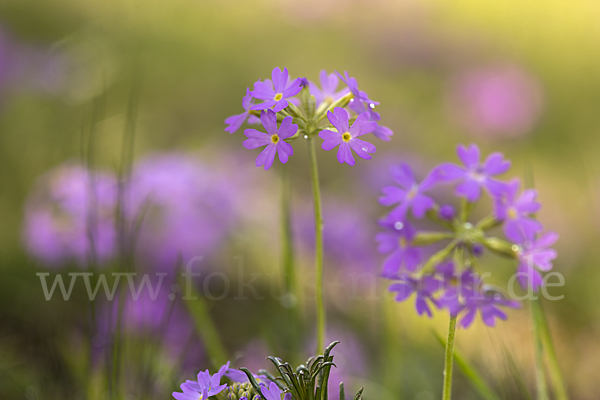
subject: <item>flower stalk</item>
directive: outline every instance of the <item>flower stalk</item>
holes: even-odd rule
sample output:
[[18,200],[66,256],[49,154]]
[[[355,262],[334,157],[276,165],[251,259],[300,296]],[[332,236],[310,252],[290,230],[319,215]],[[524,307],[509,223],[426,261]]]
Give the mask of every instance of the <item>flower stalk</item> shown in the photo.
[[449,323],[448,334],[446,342],[445,353],[445,357],[444,378],[443,387],[442,400],[451,400],[452,377],[453,369],[454,345],[457,316],[455,315],[450,317]]
[[315,232],[315,270],[316,274],[315,279],[316,301],[317,337],[317,352],[324,347],[325,333],[326,316],[323,295],[323,225],[322,208],[316,151],[313,137],[308,136],[308,140],[310,163],[310,174],[312,187],[314,208]]

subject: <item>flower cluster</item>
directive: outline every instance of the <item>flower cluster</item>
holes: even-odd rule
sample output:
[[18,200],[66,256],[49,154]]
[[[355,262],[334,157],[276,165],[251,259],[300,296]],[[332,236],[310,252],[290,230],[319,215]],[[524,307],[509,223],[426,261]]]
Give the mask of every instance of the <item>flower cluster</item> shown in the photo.
[[[222,366],[217,373],[211,375],[208,370],[199,373],[196,381],[188,380],[180,386],[183,392],[173,392],[173,397],[178,400],[205,400],[209,397],[214,396],[219,400],[311,400],[326,400],[328,396],[328,381],[331,370],[335,365],[333,361],[334,356],[330,354],[334,346],[340,342],[335,341],[327,347],[322,355],[308,359],[306,363],[296,368],[276,357],[268,357],[278,371],[278,378],[263,370],[259,371],[260,375],[252,374],[247,368],[232,369],[229,362]],[[353,399],[361,400],[362,388]],[[224,377],[228,378],[232,383],[220,384]],[[343,395],[343,383],[339,392]],[[342,395],[339,400],[346,400]]]
[[[553,232],[542,233],[544,227],[533,217],[541,208],[535,189],[522,189],[518,178],[507,182],[499,180],[498,176],[508,171],[511,164],[501,153],[492,153],[483,161],[478,147],[472,143],[469,147],[458,145],[457,153],[462,165],[444,163],[433,168],[421,182],[417,181],[410,167],[406,163],[391,167],[391,174],[397,185],[384,187],[379,201],[382,205],[395,207],[379,222],[384,231],[376,235],[380,252],[388,255],[383,264],[383,277],[394,281],[388,289],[396,294],[396,301],[403,301],[415,294],[417,314],[432,316],[432,306],[449,311],[452,316],[462,315],[459,325],[465,328],[471,325],[478,311],[486,325],[493,327],[497,318],[508,318],[501,307],[519,308],[519,303],[511,300],[497,288],[485,284],[477,261],[485,250],[516,260],[516,277],[523,289],[537,291],[543,284],[541,272],[550,271],[556,253],[551,247],[559,237]],[[442,185],[454,185],[454,195],[461,199],[459,210],[448,204],[438,204],[430,194],[432,189]],[[469,222],[470,213],[486,193],[492,199],[493,213],[475,223]],[[418,230],[413,221],[426,218],[441,226],[445,230],[435,232]],[[494,228],[502,228],[504,239],[490,236]]]
[[376,150],[375,145],[358,138],[371,133],[378,139],[389,141],[393,133],[390,129],[377,123],[382,118],[373,108],[380,103],[370,100],[366,93],[358,88],[357,81],[346,72],[342,75],[337,72],[328,74],[325,70],[320,72],[320,86],[303,78],[290,79],[287,68],[273,68],[272,79],[256,82],[252,91],[248,88],[242,102],[244,112],[226,119],[226,132],[234,133],[246,122],[251,124],[261,123],[266,133],[256,129],[247,129],[243,132],[247,138],[242,145],[248,149],[264,148],[256,160],[256,165],[266,170],[272,167],[276,154],[281,163],[286,163],[293,152],[291,142],[300,137],[307,139],[317,136],[323,139],[322,148],[328,151],[338,147],[337,159],[340,163],[355,164],[353,153],[364,159],[369,159]]

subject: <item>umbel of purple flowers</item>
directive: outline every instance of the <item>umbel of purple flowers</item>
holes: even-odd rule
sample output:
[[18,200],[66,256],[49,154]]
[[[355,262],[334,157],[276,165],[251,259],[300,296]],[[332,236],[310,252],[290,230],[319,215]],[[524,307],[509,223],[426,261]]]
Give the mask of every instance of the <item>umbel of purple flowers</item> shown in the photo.
[[[415,295],[417,314],[432,316],[432,308],[445,309],[453,316],[461,315],[459,325],[464,328],[470,327],[479,312],[485,325],[494,326],[497,318],[504,320],[508,317],[502,307],[518,308],[520,303],[511,299],[501,290],[485,283],[480,270],[479,259],[485,250],[515,260],[516,277],[522,289],[537,292],[543,283],[542,272],[549,271],[557,254],[551,247],[559,237],[553,232],[542,233],[544,227],[533,217],[541,208],[535,189],[521,190],[520,180],[516,179],[506,182],[496,178],[510,169],[510,163],[501,153],[492,153],[485,160],[481,159],[479,148],[473,144],[468,147],[459,144],[457,152],[462,165],[444,163],[433,168],[420,183],[407,163],[394,166],[390,170],[396,185],[384,187],[379,201],[382,205],[395,207],[379,222],[385,231],[376,236],[380,252],[388,255],[383,264],[383,277],[392,280],[389,290],[395,293],[397,301],[404,301]],[[461,200],[458,212],[452,205],[438,203],[428,192],[439,185],[454,185],[453,194]],[[483,198],[483,194],[492,198],[493,211],[478,222],[470,222],[469,217],[476,204]],[[425,218],[442,227],[442,231],[424,231],[416,227]],[[495,229],[505,237],[492,236]]]
[[287,68],[273,68],[272,79],[256,82],[252,91],[248,88],[242,101],[243,113],[225,119],[227,133],[235,133],[246,121],[250,124],[261,124],[265,131],[249,128],[244,131],[246,138],[242,145],[248,149],[264,148],[256,159],[256,165],[267,170],[272,166],[276,155],[282,163],[286,163],[293,154],[292,142],[301,137],[307,139],[316,135],[322,139],[322,148],[329,151],[337,147],[337,158],[340,163],[355,164],[353,153],[364,159],[369,159],[376,150],[374,145],[362,139],[363,135],[371,134],[380,140],[389,141],[393,133],[390,129],[379,124],[380,116],[374,109],[379,103],[369,99],[366,93],[358,89],[357,81],[346,72],[342,75],[337,72],[328,74],[325,70],[320,72],[320,86],[303,78],[290,79]]
[[[218,400],[328,400],[328,381],[331,368],[335,366],[331,352],[338,343],[337,341],[330,344],[321,355],[309,358],[304,364],[296,368],[276,357],[268,357],[277,370],[277,377],[264,370],[260,370],[257,375],[244,368],[236,369],[230,368],[229,362],[222,366],[217,373],[211,375],[208,370],[199,373],[196,381],[189,380],[180,385],[182,392],[173,392],[173,397],[178,400],[206,400],[213,395]],[[340,400],[345,400],[344,386],[340,383]],[[361,400],[362,387],[355,396],[353,400]],[[229,379],[229,383],[220,383],[225,378]]]

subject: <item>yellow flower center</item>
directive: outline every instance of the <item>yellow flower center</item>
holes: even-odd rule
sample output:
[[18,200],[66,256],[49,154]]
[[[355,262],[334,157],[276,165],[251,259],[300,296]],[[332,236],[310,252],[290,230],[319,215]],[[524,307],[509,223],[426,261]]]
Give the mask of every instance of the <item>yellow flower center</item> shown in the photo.
[[405,248],[407,246],[407,242],[405,238],[404,237],[400,237],[399,240],[399,244],[401,248]]
[[271,136],[271,140],[273,144],[277,144],[279,141],[280,140],[277,134],[275,134]]
[[514,207],[510,207],[507,211],[508,217],[511,219],[516,219],[518,215],[518,214],[515,208]]
[[281,100],[283,98],[283,94],[282,93],[278,93],[274,96],[274,100],[277,101]]
[[407,196],[409,200],[413,199],[416,196],[417,192],[417,187],[415,186],[413,186],[408,193]]
[[352,138],[351,134],[348,132],[346,132],[342,134],[342,140],[346,142],[349,142]]

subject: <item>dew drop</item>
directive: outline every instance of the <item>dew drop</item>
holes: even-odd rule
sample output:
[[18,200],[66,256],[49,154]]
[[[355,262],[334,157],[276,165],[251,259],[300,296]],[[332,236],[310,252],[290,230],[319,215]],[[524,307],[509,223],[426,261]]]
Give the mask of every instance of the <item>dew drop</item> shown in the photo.
[[373,109],[375,108],[375,104],[371,103],[370,102],[369,106],[372,110]]
[[303,135],[304,139],[308,139],[308,135],[304,135],[304,137]]
[[394,227],[396,230],[400,230],[403,229],[403,225],[404,226],[402,222],[396,222],[395,224],[394,222]]
[[356,100],[353,98],[351,100],[350,98],[350,103],[352,103]]
[[519,246],[515,244],[514,243],[511,247],[512,251],[517,252],[519,250]]
[[502,297],[499,293],[495,293],[497,294],[493,294],[495,295],[493,296],[496,301],[500,301],[502,298]]

